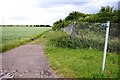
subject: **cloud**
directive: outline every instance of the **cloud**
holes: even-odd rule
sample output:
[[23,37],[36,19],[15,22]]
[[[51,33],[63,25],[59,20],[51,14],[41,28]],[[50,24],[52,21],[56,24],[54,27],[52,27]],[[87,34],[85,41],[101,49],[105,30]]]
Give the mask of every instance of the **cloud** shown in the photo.
[[4,24],[17,24],[21,25],[26,24],[24,25],[29,24],[30,25],[39,24],[47,24],[51,25],[57,20],[65,18],[70,12],[74,11],[78,11],[86,13],[94,13],[100,10],[101,6],[109,5],[112,6],[116,6],[116,3],[113,3],[115,2],[118,2],[118,0],[114,0],[115,1],[113,2],[113,0],[106,0],[107,1],[101,0],[73,0],[75,1],[71,0],[1,0],[0,3],[0,11],[1,9],[0,17],[1,21],[0,24],[2,24],[2,18],[5,18],[3,19]]
[[27,20],[29,19],[23,16],[15,16],[10,19],[17,20]]

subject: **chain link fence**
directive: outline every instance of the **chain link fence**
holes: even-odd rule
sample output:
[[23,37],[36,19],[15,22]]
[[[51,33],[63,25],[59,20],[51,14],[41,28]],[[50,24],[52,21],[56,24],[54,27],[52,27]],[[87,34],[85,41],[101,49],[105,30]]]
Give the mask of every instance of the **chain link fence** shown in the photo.
[[[104,49],[104,45],[106,30],[105,23],[96,23],[80,22],[71,22],[68,26],[62,29],[65,33],[66,32],[67,35],[69,35],[71,40],[73,44],[76,44],[80,46],[84,45],[84,47],[95,48],[102,50]],[[111,52],[115,52],[119,53],[120,51],[120,34],[119,23],[111,23],[110,26],[109,36],[108,45],[108,51]]]

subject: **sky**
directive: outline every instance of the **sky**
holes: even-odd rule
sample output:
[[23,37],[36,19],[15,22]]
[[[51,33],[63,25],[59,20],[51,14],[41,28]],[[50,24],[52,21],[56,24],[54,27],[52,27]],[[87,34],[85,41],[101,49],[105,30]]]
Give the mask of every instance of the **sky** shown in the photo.
[[120,0],[0,0],[0,25],[42,25],[40,24],[49,25],[53,25],[54,22],[60,19],[64,19],[70,12],[77,11],[84,13],[90,14],[91,13],[97,13],[101,8],[101,6],[105,6],[109,5],[110,6],[115,8],[113,9],[117,9],[118,7],[118,3]]

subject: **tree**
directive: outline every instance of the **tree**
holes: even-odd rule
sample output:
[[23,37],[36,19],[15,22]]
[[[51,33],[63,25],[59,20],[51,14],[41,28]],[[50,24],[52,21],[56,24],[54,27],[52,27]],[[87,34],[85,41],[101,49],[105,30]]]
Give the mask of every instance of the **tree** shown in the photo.
[[101,22],[104,22],[108,20],[112,20],[114,15],[113,14],[114,10],[113,12],[113,7],[108,6],[106,7],[102,7],[98,14],[98,15],[100,18]]
[[49,25],[45,25],[45,27],[52,27]]
[[60,30],[60,27],[61,29],[63,25],[62,20],[61,18],[60,20],[55,22],[53,25],[52,29],[55,30]]
[[120,10],[114,10],[113,21],[113,22],[118,23],[120,22]]
[[74,20],[78,20],[81,16],[82,18],[86,16],[85,14],[75,11],[71,13],[65,18],[66,21],[71,20],[71,21]]

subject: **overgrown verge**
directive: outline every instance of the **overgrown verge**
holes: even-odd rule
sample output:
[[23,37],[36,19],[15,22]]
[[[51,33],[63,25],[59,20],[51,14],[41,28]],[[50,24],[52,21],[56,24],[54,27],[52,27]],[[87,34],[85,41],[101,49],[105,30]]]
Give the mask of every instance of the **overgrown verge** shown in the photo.
[[[100,50],[102,50],[103,52],[104,46],[104,41],[102,41],[95,39],[97,40],[93,39],[79,38],[74,38],[74,40],[71,39],[70,36],[64,35],[65,36],[61,36],[57,38],[54,38],[50,40],[53,45],[57,47],[68,48],[76,49],[79,48],[94,48]],[[108,51],[110,52],[114,52],[119,53],[120,51],[120,44],[114,42],[110,42],[109,44],[108,42]]]
[[[58,47],[62,47],[73,48],[73,49],[78,48],[94,48],[100,50],[104,51],[102,50],[104,50],[105,36],[106,32],[105,27],[105,25],[100,24],[102,23],[97,23],[81,22],[72,22],[64,28],[59,27],[60,29],[61,30],[67,33],[67,35],[59,37],[60,38],[52,39],[51,41],[54,45]],[[118,28],[119,24],[117,23],[111,23],[109,35],[108,46],[108,52],[118,53],[120,52],[120,48],[119,33]],[[54,27],[53,25],[53,29],[54,31]],[[58,28],[57,26],[56,28]]]
[[[76,47],[75,49],[74,47],[70,40],[70,36],[69,38],[64,32],[56,31],[51,31],[46,34],[42,35],[38,42],[42,40],[43,42],[44,40],[46,45],[45,48],[45,53],[48,58],[50,67],[54,70],[55,70],[56,74],[57,74],[66,78],[115,78],[117,79],[119,75],[119,66],[120,66],[118,61],[119,55],[114,54],[110,53],[107,53],[106,63],[105,68],[104,75],[101,70],[102,66],[103,51],[100,51],[96,49],[92,48],[91,49],[87,48],[82,48],[85,46],[81,46],[81,47],[81,49]],[[59,43],[57,43],[58,40],[62,42]],[[59,46],[55,44],[59,44],[61,46]],[[66,38],[68,42],[63,42],[66,41]],[[68,47],[73,47],[73,49],[71,48]],[[56,42],[54,42],[55,40]],[[61,40],[62,38],[62,41]],[[69,43],[71,44],[68,44]]]

